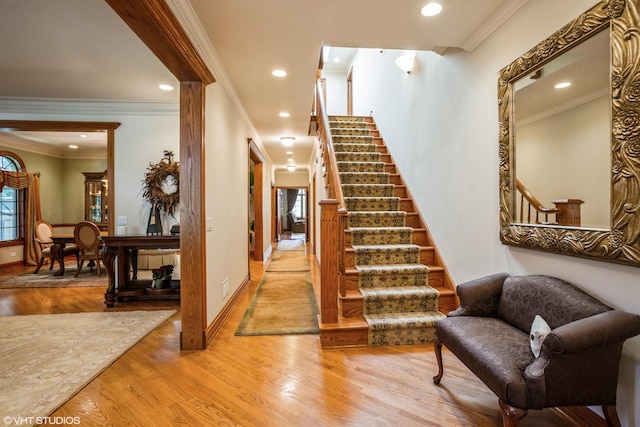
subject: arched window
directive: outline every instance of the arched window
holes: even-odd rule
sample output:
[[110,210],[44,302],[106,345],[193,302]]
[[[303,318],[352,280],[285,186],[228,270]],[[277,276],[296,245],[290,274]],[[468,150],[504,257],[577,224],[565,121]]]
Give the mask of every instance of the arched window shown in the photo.
[[[20,190],[4,186],[0,192],[0,245],[9,243],[22,242],[24,231],[24,190]],[[10,152],[0,151],[0,170],[19,172],[24,170],[24,164],[20,158],[15,154]]]

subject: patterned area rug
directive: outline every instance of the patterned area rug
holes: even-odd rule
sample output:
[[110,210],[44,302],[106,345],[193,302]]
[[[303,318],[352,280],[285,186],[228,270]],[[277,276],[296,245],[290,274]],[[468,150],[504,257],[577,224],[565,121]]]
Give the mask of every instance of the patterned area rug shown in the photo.
[[[46,417],[64,403],[145,336],[175,313],[175,309],[154,311],[104,312],[67,314],[10,316],[0,317],[0,382],[2,389],[0,396],[0,415],[14,419],[21,417]],[[4,425],[13,425],[11,420]]]
[[[58,269],[57,265],[54,266],[53,270],[49,270],[49,265],[44,265],[36,275],[31,272],[22,273],[12,276],[0,277],[0,289],[31,288],[79,287],[107,287],[107,274],[103,267],[100,278],[98,276],[95,268],[91,271],[85,264],[77,278],[74,277],[77,271],[75,261],[65,263],[65,272],[64,276],[53,276]],[[34,265],[33,270],[36,270]]]
[[272,258],[235,334],[240,335],[273,335],[296,334],[318,334],[319,330],[317,318],[319,311],[310,276],[308,264],[304,250],[281,249],[279,245]]

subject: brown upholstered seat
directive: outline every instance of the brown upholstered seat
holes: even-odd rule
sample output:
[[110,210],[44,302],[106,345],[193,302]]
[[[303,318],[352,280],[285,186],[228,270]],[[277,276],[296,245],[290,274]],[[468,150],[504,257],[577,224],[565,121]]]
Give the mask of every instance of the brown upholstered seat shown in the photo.
[[101,274],[100,262],[102,258],[101,248],[102,246],[102,242],[100,238],[100,229],[93,223],[88,221],[84,221],[76,224],[74,231],[74,239],[80,251],[79,260],[80,258],[78,269],[75,277],[78,277],[85,260],[94,261],[89,263],[91,271],[93,270],[94,263],[99,277]]
[[[51,237],[54,233],[53,228],[50,223],[42,220],[36,221],[35,234],[35,238],[41,250],[41,256],[37,266],[34,272],[34,275],[38,273],[44,262],[45,258],[50,258],[50,271],[53,267],[54,261],[51,255],[51,247],[53,243]],[[76,255],[77,263],[79,266],[79,248],[75,245],[66,245],[63,252],[65,257],[69,255]]]
[[[433,382],[439,384],[443,375],[442,356],[443,344],[499,397],[504,426],[515,427],[526,415],[528,410],[562,406],[588,406],[601,405],[610,426],[620,426],[616,408],[616,392],[623,341],[640,333],[640,316],[611,308],[569,283],[554,277],[538,275],[511,277],[506,274],[496,274],[461,284],[456,288],[462,305],[437,323],[435,348],[439,371]],[[543,342],[539,357],[534,357],[530,343],[531,326],[536,315],[541,316],[548,324],[551,330]]]

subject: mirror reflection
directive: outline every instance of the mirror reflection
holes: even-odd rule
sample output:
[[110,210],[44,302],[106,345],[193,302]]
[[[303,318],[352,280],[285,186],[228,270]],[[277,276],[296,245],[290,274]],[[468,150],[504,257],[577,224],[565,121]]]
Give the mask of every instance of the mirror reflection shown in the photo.
[[[534,71],[513,82],[514,118],[513,140],[515,159],[514,167],[518,185],[515,193],[513,223],[523,223],[581,227],[610,230],[611,136],[611,97],[609,88],[610,44],[609,27]],[[536,212],[535,204],[540,204],[543,212]]]

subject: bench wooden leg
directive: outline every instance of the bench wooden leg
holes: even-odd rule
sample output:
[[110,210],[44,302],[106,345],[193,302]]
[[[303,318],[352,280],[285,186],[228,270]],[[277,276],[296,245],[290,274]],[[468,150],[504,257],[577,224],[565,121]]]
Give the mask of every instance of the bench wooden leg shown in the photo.
[[513,407],[509,405],[501,400],[499,400],[499,405],[502,411],[503,427],[516,427],[527,415],[528,411],[523,409]]
[[439,370],[437,375],[433,377],[434,384],[439,384],[443,375],[442,349],[442,343],[438,340],[436,339],[434,343],[434,348]]
[[620,421],[618,417],[615,405],[603,405],[602,408],[605,418],[609,427],[621,427]]

